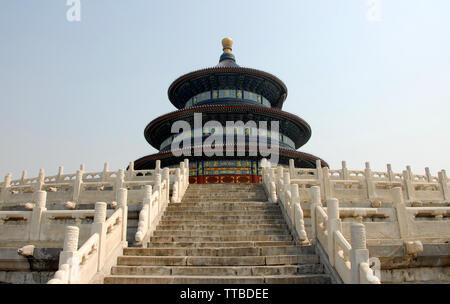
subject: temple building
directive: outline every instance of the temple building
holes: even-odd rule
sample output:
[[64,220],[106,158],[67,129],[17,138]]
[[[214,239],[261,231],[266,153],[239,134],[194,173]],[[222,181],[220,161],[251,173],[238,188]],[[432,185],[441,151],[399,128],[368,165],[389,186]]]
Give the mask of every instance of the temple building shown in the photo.
[[[232,52],[232,38],[223,38],[223,52],[216,66],[191,72],[180,77],[171,84],[168,90],[169,100],[178,110],[159,117],[150,122],[145,129],[144,134],[149,144],[158,149],[158,153],[142,157],[134,161],[134,170],[154,169],[156,161],[161,160],[161,166],[173,167],[177,165],[186,157],[190,162],[190,183],[206,184],[229,183],[261,183],[260,160],[270,153],[276,153],[278,166],[287,166],[290,159],[294,159],[295,166],[301,168],[315,168],[318,159],[322,167],[329,166],[326,162],[313,155],[298,151],[311,137],[311,128],[308,123],[296,115],[281,110],[287,96],[287,86],[273,74],[258,70],[239,66]],[[229,133],[229,129],[222,133],[224,138],[221,144],[222,155],[206,156],[202,153],[195,153],[195,149],[203,150],[197,143],[200,138],[200,146],[216,130],[203,125],[197,130],[193,130],[187,135],[191,144],[188,148],[182,147],[184,154],[180,156],[175,155],[172,144],[178,134],[172,133],[172,125],[177,121],[183,120],[194,126],[194,113],[201,116],[203,122],[216,121],[225,126],[227,121],[243,122],[244,126],[231,129],[233,141],[229,143],[225,138]],[[255,134],[267,136],[267,151],[259,144],[257,151],[252,151],[257,145],[251,140]],[[276,133],[278,138],[277,150],[273,146],[271,141],[274,131],[270,127],[272,122],[278,122],[279,129]],[[261,131],[247,124],[250,120],[259,126],[261,122],[267,122],[267,129]],[[235,152],[231,157],[229,151]]]

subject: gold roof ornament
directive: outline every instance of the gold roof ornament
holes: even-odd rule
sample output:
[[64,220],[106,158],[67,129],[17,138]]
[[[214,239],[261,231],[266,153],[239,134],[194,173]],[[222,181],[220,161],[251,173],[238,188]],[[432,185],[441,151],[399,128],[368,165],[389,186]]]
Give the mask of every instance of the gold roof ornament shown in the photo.
[[232,38],[227,37],[223,39],[222,40],[222,44],[224,53],[231,53],[232,49],[233,42]]

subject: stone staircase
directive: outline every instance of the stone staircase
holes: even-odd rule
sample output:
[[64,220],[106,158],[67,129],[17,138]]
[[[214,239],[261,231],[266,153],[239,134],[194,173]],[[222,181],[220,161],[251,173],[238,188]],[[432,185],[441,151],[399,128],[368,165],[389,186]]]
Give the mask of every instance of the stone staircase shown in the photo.
[[105,277],[104,282],[115,284],[155,284],[178,283],[183,284],[210,283],[288,283],[292,284],[311,283],[331,283],[330,277],[326,275],[313,246],[301,246],[297,245],[286,224],[279,206],[268,202],[262,184],[196,185],[191,183],[181,203],[169,205],[151,239],[148,248],[125,248],[123,256],[118,257],[117,266],[113,267],[109,276]]

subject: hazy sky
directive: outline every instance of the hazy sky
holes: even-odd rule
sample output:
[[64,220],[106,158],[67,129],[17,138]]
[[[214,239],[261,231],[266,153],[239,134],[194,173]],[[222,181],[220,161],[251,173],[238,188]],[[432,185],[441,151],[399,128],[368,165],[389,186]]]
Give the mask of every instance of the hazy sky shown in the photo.
[[349,168],[364,169],[364,161],[370,161],[373,169],[384,170],[386,163],[392,163],[394,171],[401,171],[410,164],[414,172],[422,173],[428,165],[434,174],[441,169],[450,170],[450,0],[381,0],[380,22],[369,21],[367,17],[368,6],[365,0],[245,0],[209,1],[91,0],[81,0],[81,22],[68,22],[66,18],[66,0],[0,0],[0,174],[13,173],[13,179],[20,178],[21,170],[27,170],[30,176],[36,176],[40,167],[54,175],[61,164],[67,172],[73,172],[84,162],[88,171],[101,170],[106,160],[112,169],[124,168],[131,161],[156,151],[144,140],[143,132],[146,125],[157,116],[175,110],[167,98],[167,88],[178,76],[197,69],[216,65],[222,52],[220,40],[228,35],[234,39],[233,51],[239,65],[263,70],[272,73],[284,81],[288,88],[288,96],[283,109],[301,117],[312,126],[312,138],[301,150],[314,154],[326,160],[332,168],[340,168],[340,160],[346,160]]

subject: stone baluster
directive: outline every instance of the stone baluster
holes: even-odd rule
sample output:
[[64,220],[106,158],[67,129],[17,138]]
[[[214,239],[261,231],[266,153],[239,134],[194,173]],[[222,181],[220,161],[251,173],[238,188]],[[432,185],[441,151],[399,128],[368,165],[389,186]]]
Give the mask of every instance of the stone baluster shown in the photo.
[[127,196],[127,192],[128,192],[126,188],[119,188],[116,194],[116,198],[119,208],[122,208],[122,235],[121,239],[124,247],[127,247],[127,221],[128,215]]
[[323,194],[324,199],[328,200],[333,194],[333,193],[330,180],[329,168],[327,167],[323,167],[325,168],[322,168],[323,173],[321,187],[322,188],[324,189],[322,194]]
[[411,175],[410,176],[407,170],[403,170],[403,178],[404,186],[406,190],[406,194],[407,200],[411,201],[414,200],[414,189],[412,184]]
[[425,170],[425,174],[427,178],[427,182],[433,182],[432,176],[430,171],[429,167],[426,167]]
[[132,180],[134,176],[134,162],[130,162],[128,168],[127,173],[126,171],[126,176],[127,180]]
[[351,270],[352,284],[360,284],[360,263],[364,262],[369,264],[369,252],[366,246],[366,237],[365,226],[361,223],[355,223],[351,225],[351,253],[350,251]]
[[276,168],[276,172],[277,188],[277,194],[278,192],[279,196],[283,189],[281,189],[281,185],[283,184],[283,167],[279,166]]
[[105,222],[106,220],[106,216],[107,204],[104,202],[97,202],[95,205],[95,210],[94,221],[91,227],[91,235],[98,233],[99,236],[98,255],[97,271],[99,271],[103,268],[105,260],[106,239],[107,229]]
[[125,182],[125,173],[124,169],[119,169],[119,172],[116,179],[116,189],[119,189],[124,188]]
[[406,170],[408,173],[408,175],[411,181],[413,181],[413,174],[411,168],[412,167],[408,165],[407,167],[406,165],[406,169],[408,170]]
[[38,179],[36,186],[36,190],[42,190],[42,187],[44,183],[45,177],[45,173],[43,168],[41,168],[39,172]]
[[162,191],[161,182],[162,184],[161,178],[162,180],[161,174],[156,174],[155,181],[155,191],[158,191],[159,195],[158,196],[158,203],[157,201],[158,206],[157,211],[158,209],[158,214],[160,214],[162,207],[163,207],[161,201],[162,203]]
[[316,217],[316,210],[318,206],[322,206],[321,200],[320,189],[318,186],[313,186],[310,188],[311,204],[311,208],[310,206],[311,214],[311,219],[312,239],[315,240],[317,236]]
[[389,181],[392,181],[390,182],[394,181],[394,173],[393,173],[391,164],[387,164],[387,172]]
[[294,179],[295,177],[295,166],[294,159],[289,159],[289,173],[291,178]]
[[59,166],[58,168],[58,172],[56,180],[58,182],[63,182],[63,180],[62,176],[64,173],[64,168],[63,166]]
[[328,237],[328,255],[330,263],[334,268],[335,264],[335,241],[334,237],[335,235],[335,231],[342,231],[341,225],[341,221],[339,217],[339,201],[335,198],[329,198],[327,201],[327,213],[328,219],[327,223]]
[[[280,196],[282,192],[284,196],[285,195],[286,195],[288,191],[292,194],[290,186],[290,174],[287,172],[285,172],[283,178],[283,189],[280,189]],[[292,201],[290,201],[285,198],[285,202],[289,204],[287,206],[285,203],[285,209],[291,219],[292,221],[293,219],[291,212],[293,211]]]
[[34,201],[35,205],[32,211],[31,222],[30,233],[29,237],[31,241],[36,241],[40,240],[40,234],[42,218],[47,209],[46,206],[47,193],[48,192],[39,190],[34,193]]
[[170,183],[170,175],[169,168],[165,167],[162,171],[162,178],[163,182],[165,182],[164,202],[168,202],[169,201]]
[[102,174],[102,180],[105,181],[107,180],[109,167],[109,163],[107,161],[106,163],[105,161],[104,166]]
[[300,242],[303,244],[309,243],[309,241],[305,230],[304,219],[304,215],[303,211],[301,207],[298,184],[292,184],[290,185],[291,189],[292,219],[296,230],[300,239]]
[[76,178],[74,182],[73,189],[73,196],[72,198],[73,202],[78,202],[81,192],[83,180],[82,179],[83,175],[83,171],[79,170],[77,172]]
[[27,171],[25,170],[23,170],[21,180],[21,185],[25,185],[25,180],[27,177]]
[[323,196],[325,195],[323,191],[324,191],[324,188],[323,169],[321,165],[321,161],[320,160],[316,160],[315,165],[316,163],[316,172],[315,176],[320,185],[321,193]]
[[341,178],[341,179],[346,180],[350,179],[349,178],[347,166],[346,161],[342,161]]
[[449,195],[448,182],[448,178],[445,170],[443,170],[438,173],[439,182],[441,190],[443,197],[444,200],[449,200]]
[[181,190],[181,172],[180,168],[176,168],[175,171],[175,180],[174,187],[172,195],[172,201],[173,203],[177,203],[180,202]]
[[373,179],[373,175],[370,167],[370,163],[366,161],[365,166],[365,179],[367,190],[367,198],[370,200],[372,200],[376,198],[375,185]]
[[270,201],[273,203],[277,203],[277,194],[276,189],[277,189],[276,185],[275,174],[275,170],[274,168],[270,168],[269,171],[270,189]]
[[5,203],[7,199],[7,193],[10,191],[8,191],[11,185],[11,181],[12,177],[11,173],[8,173],[5,177],[4,182],[1,193],[0,200],[1,203]]
[[408,215],[406,207],[403,198],[402,190],[400,187],[396,187],[392,189],[393,205],[396,211],[397,219],[399,227],[399,230],[400,238],[404,239],[409,238],[410,233]]
[[155,174],[160,174],[161,168],[161,162],[160,160],[156,160],[155,169]]
[[185,166],[184,162],[180,162],[180,172],[181,188],[179,192],[179,195],[182,197],[185,184],[185,177],[186,173]]

